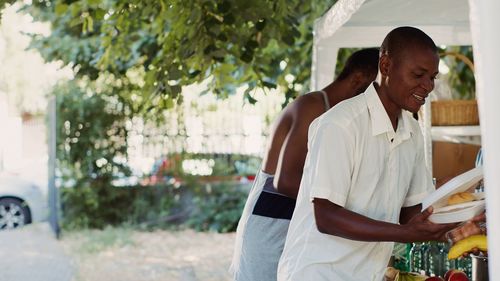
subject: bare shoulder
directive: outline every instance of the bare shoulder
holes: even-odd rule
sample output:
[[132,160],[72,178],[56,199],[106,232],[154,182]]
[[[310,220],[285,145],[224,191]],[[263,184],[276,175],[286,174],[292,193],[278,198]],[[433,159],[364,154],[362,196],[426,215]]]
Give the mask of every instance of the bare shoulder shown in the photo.
[[325,104],[323,96],[320,92],[311,92],[300,96],[294,101],[292,106],[290,110],[297,118],[311,121],[320,115],[325,112]]

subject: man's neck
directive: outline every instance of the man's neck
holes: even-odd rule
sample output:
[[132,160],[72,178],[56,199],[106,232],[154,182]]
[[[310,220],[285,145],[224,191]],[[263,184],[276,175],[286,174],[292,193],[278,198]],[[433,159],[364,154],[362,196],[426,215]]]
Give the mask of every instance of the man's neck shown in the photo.
[[345,100],[346,98],[351,97],[355,94],[351,92],[354,91],[344,83],[340,82],[342,81],[334,81],[323,89],[327,94],[330,105],[333,106],[341,101]]
[[393,102],[390,98],[388,92],[387,94],[387,89],[376,82],[374,82],[374,86],[377,93],[388,116],[390,120],[394,130],[395,132],[397,129],[398,119],[401,114],[402,110],[402,109]]

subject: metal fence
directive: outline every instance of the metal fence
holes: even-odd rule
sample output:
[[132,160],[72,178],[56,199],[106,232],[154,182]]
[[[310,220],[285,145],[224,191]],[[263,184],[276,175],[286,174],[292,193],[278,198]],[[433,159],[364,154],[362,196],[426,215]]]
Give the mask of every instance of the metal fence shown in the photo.
[[164,113],[164,122],[157,123],[139,118],[132,119],[129,123],[129,147],[128,151],[129,163],[134,170],[146,172],[155,160],[167,155],[184,152],[195,154],[233,154],[257,156],[261,156],[265,147],[270,125],[272,121],[281,109],[282,97],[274,93],[260,95],[259,101],[253,105],[246,103],[241,95],[236,95],[223,100],[218,100],[213,97],[199,96],[192,99],[187,99],[182,105]]

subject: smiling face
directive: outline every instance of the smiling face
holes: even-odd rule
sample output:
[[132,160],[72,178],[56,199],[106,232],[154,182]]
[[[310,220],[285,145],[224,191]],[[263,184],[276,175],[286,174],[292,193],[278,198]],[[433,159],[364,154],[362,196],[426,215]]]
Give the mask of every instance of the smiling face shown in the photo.
[[395,112],[403,109],[411,112],[416,113],[425,102],[425,100],[434,87],[434,81],[438,73],[439,56],[435,51],[429,48],[420,48],[417,46],[402,51],[397,57],[390,57],[387,55],[382,55],[380,63],[380,68],[382,75],[382,82],[386,90],[385,98],[383,100],[385,107],[390,109]]

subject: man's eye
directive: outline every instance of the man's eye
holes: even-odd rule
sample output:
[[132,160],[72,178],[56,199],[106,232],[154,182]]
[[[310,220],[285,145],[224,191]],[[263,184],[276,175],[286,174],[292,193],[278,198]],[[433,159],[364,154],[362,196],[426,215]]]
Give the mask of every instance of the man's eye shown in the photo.
[[416,78],[420,78],[424,76],[422,75],[424,74],[414,73],[414,75]]

